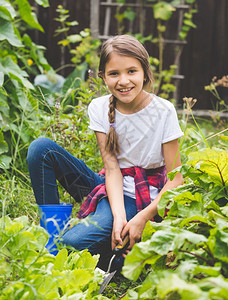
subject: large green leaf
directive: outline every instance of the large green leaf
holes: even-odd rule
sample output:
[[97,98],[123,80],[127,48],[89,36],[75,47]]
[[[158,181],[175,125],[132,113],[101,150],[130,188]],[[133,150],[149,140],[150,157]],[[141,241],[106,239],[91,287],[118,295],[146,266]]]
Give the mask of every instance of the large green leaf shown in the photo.
[[228,233],[224,232],[226,231],[219,230],[216,228],[211,230],[211,234],[209,238],[209,244],[212,252],[215,258],[216,258],[223,262],[228,263],[228,255],[227,257],[228,249]]
[[136,280],[140,274],[145,264],[149,264],[154,265],[160,257],[166,255],[171,251],[178,253],[179,249],[182,249],[183,247],[187,247],[189,251],[194,250],[199,245],[208,241],[204,235],[194,233],[190,231],[176,228],[170,227],[163,230],[159,230],[152,235],[150,239],[145,242],[141,242],[137,244],[135,244],[131,252],[127,255],[123,269],[123,274],[129,279]]
[[190,284],[181,279],[178,275],[174,274],[169,274],[171,275],[161,280],[157,288],[158,296],[162,299],[166,299],[166,296],[172,292],[173,292],[177,291],[178,293],[181,297],[181,299],[188,300],[198,300],[202,293],[202,292],[199,287],[193,284]]
[[[3,118],[0,117],[1,122],[3,120],[4,120],[9,117],[9,112],[10,110],[7,99],[4,94],[1,98],[0,96],[0,112],[2,112],[3,114]],[[3,123],[4,125],[2,126],[6,125],[4,122]],[[1,124],[0,127],[1,128],[2,128]],[[0,114],[1,116],[1,113]]]
[[211,277],[203,279],[198,285],[204,290],[209,290],[209,292],[210,298],[209,297],[205,299],[215,299],[227,300],[228,298],[228,280],[221,275],[217,277]]
[[26,22],[26,23],[32,27],[37,29],[43,32],[44,31],[42,27],[38,22],[35,15],[32,12],[31,7],[28,1],[26,0],[16,0],[22,20]]
[[8,75],[11,79],[15,79],[23,84],[26,88],[33,89],[34,89],[33,85],[24,77],[28,77],[28,74],[19,67],[10,57],[7,57],[3,60],[2,65],[4,68],[3,72]]
[[16,34],[15,35],[13,24],[9,21],[5,20],[1,18],[0,19],[0,41],[6,40],[12,45],[16,47],[23,47],[23,46],[20,40]]
[[150,250],[150,240],[147,240],[149,241],[139,243],[139,244],[134,245],[134,246],[130,253],[126,257],[123,269],[123,273],[125,277],[132,280],[136,280],[139,276],[145,264],[150,263],[152,264],[156,262],[156,260],[161,256],[156,254]]
[[202,174],[203,175],[199,176],[203,181],[207,181],[208,180],[218,185],[226,187],[228,186],[228,152],[223,150],[217,149],[212,149],[206,148],[190,154],[189,157],[188,164],[194,166],[197,170],[201,172]]

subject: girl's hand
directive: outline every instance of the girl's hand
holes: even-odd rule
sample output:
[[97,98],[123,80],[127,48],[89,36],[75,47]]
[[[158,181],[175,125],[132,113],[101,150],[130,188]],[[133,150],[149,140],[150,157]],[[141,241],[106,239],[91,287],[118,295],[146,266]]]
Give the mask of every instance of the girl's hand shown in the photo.
[[136,242],[140,241],[142,234],[146,224],[147,220],[144,216],[143,211],[141,211],[133,217],[126,225],[123,230],[121,236],[122,238],[128,234],[129,234],[130,240],[130,244],[128,248],[129,249],[131,249]]
[[123,229],[126,225],[128,220],[119,218],[114,218],[112,234],[112,245],[111,243],[112,249],[119,244],[122,245],[122,242],[121,233]]

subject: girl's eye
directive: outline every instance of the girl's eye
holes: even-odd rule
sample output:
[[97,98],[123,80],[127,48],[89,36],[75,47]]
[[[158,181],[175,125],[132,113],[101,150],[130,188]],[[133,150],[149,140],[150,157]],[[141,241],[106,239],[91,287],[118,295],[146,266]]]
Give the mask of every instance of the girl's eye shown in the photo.
[[136,72],[136,70],[133,69],[128,71],[130,72],[128,73],[132,74]]
[[108,76],[115,76],[119,74],[116,72],[112,72],[108,74],[110,75]]

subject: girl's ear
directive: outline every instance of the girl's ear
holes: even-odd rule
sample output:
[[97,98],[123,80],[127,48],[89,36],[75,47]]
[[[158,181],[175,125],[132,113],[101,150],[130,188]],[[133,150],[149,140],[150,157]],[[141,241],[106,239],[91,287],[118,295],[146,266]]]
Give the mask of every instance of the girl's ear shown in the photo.
[[104,74],[100,71],[99,70],[98,76],[103,80],[104,84],[106,84],[106,82]]
[[104,76],[103,75],[102,71],[99,71],[98,73],[98,77],[102,78],[102,80]]

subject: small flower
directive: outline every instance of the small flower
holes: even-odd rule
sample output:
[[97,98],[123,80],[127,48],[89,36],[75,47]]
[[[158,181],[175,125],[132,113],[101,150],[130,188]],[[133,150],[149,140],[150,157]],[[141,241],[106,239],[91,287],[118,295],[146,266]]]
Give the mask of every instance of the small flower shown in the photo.
[[27,62],[30,67],[33,63],[33,60],[32,59],[28,59]]
[[192,109],[192,108],[195,104],[197,101],[197,99],[193,99],[192,97],[187,98],[189,97],[184,97],[183,100],[186,104],[187,109]]
[[221,79],[219,79],[216,81],[214,81],[215,86],[217,86],[228,87],[228,75],[224,75]]

